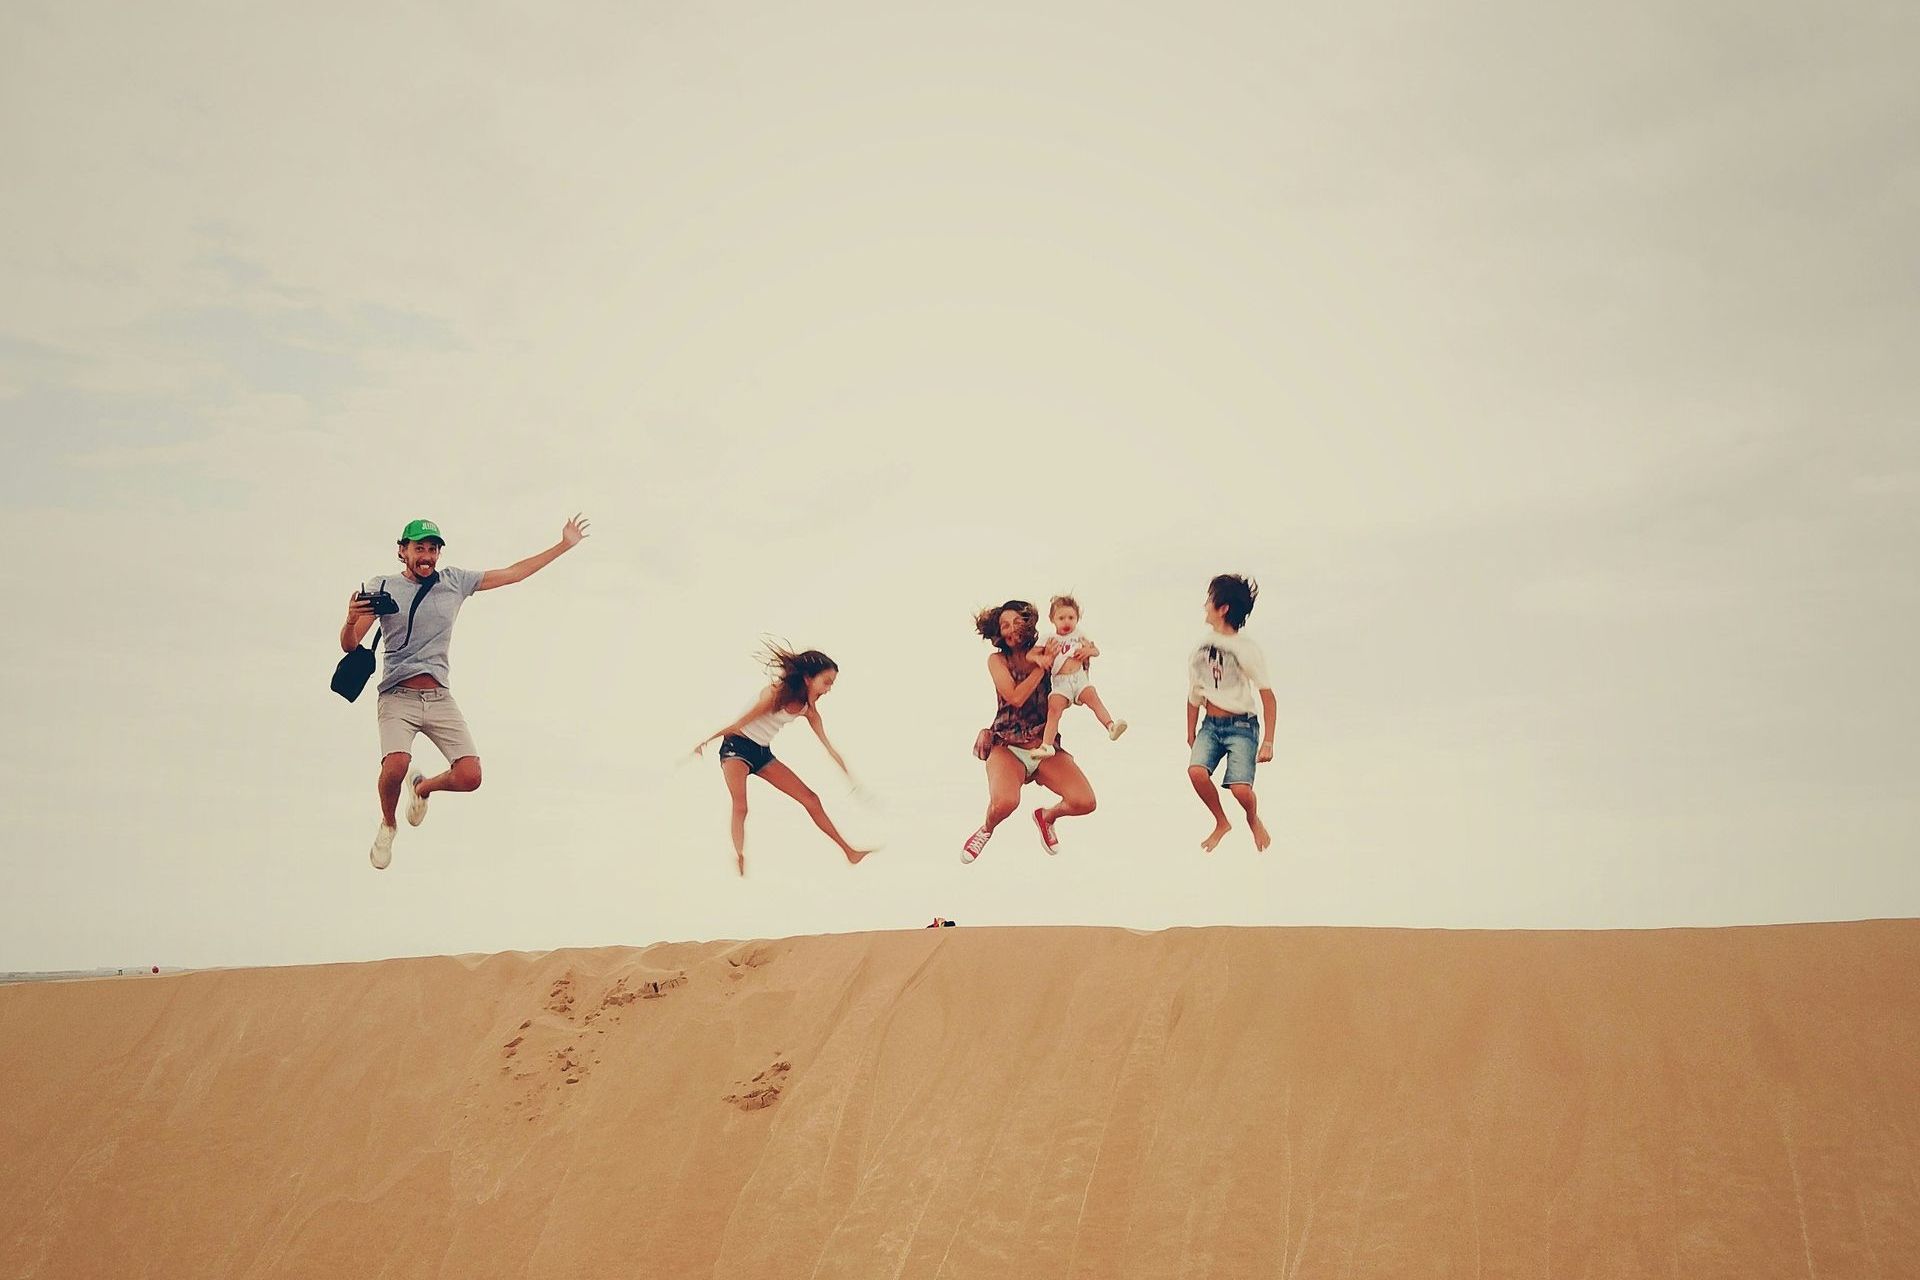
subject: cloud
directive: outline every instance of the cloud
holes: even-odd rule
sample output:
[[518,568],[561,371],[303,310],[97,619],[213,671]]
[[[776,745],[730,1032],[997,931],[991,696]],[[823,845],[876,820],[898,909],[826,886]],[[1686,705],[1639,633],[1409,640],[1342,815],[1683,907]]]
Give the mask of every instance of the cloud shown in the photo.
[[0,496],[42,503],[121,503],[136,495],[121,487],[99,488],[111,475],[178,493],[183,487],[210,501],[226,500],[261,474],[233,465],[251,451],[247,443],[289,431],[322,434],[355,397],[388,385],[396,372],[413,362],[462,349],[448,320],[374,299],[321,296],[280,286],[267,266],[227,250],[200,255],[197,292],[208,297],[185,305],[150,305],[137,321],[104,329],[89,343],[74,337],[60,343],[0,335],[0,428],[10,445],[10,466]]

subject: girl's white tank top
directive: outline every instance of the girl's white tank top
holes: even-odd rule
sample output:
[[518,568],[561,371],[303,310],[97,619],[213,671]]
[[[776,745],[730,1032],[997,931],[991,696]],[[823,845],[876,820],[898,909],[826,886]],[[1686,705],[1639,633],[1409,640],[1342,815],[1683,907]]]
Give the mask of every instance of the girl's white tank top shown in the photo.
[[741,730],[742,735],[762,746],[770,746],[775,735],[788,724],[804,714],[778,707],[746,724]]

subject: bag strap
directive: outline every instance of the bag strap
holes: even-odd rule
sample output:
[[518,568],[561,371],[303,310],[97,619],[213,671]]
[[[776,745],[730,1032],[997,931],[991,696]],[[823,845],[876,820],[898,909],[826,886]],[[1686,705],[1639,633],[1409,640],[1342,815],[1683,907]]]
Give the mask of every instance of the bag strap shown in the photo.
[[[407,635],[403,640],[403,648],[410,639],[414,617],[424,596],[440,579],[437,571],[433,576],[421,582],[409,610]],[[378,652],[382,627],[376,626],[366,646],[370,651]],[[383,591],[386,579],[381,580]]]
[[[381,625],[376,625],[372,631],[365,647],[368,651],[378,653],[379,641],[382,630]],[[366,591],[364,579],[361,585],[362,594]],[[381,584],[384,590],[384,578]]]
[[409,610],[407,633],[402,643],[403,649],[410,640],[412,627],[415,615],[425,595],[439,580],[439,575],[436,571],[432,576],[421,582]]

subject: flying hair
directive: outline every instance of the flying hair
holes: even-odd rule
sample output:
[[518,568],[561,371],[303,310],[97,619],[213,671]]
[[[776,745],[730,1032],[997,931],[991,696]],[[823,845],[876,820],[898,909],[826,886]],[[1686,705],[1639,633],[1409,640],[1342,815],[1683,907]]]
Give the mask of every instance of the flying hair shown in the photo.
[[974,617],[975,628],[980,637],[992,644],[1004,654],[1011,656],[1012,652],[1002,640],[999,630],[999,618],[1005,612],[1011,610],[1017,612],[1023,620],[1025,634],[1022,652],[1029,648],[1037,637],[1039,616],[1036,607],[1028,601],[1014,599],[978,611]]
[[1258,595],[1258,585],[1252,580],[1239,574],[1219,574],[1209,583],[1209,597],[1215,606],[1226,610],[1226,622],[1237,631],[1244,625],[1252,610]]
[[779,690],[779,704],[784,707],[809,706],[810,702],[807,686],[809,680],[826,671],[839,671],[838,665],[830,656],[816,649],[794,651],[786,641],[766,637],[760,657],[772,682]]

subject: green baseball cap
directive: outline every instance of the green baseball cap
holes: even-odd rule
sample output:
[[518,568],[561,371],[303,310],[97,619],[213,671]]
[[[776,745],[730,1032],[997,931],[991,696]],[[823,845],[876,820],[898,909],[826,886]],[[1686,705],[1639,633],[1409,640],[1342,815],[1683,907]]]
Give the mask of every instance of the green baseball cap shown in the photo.
[[438,526],[430,520],[416,519],[407,524],[399,540],[404,543],[432,539],[445,544],[445,540]]

